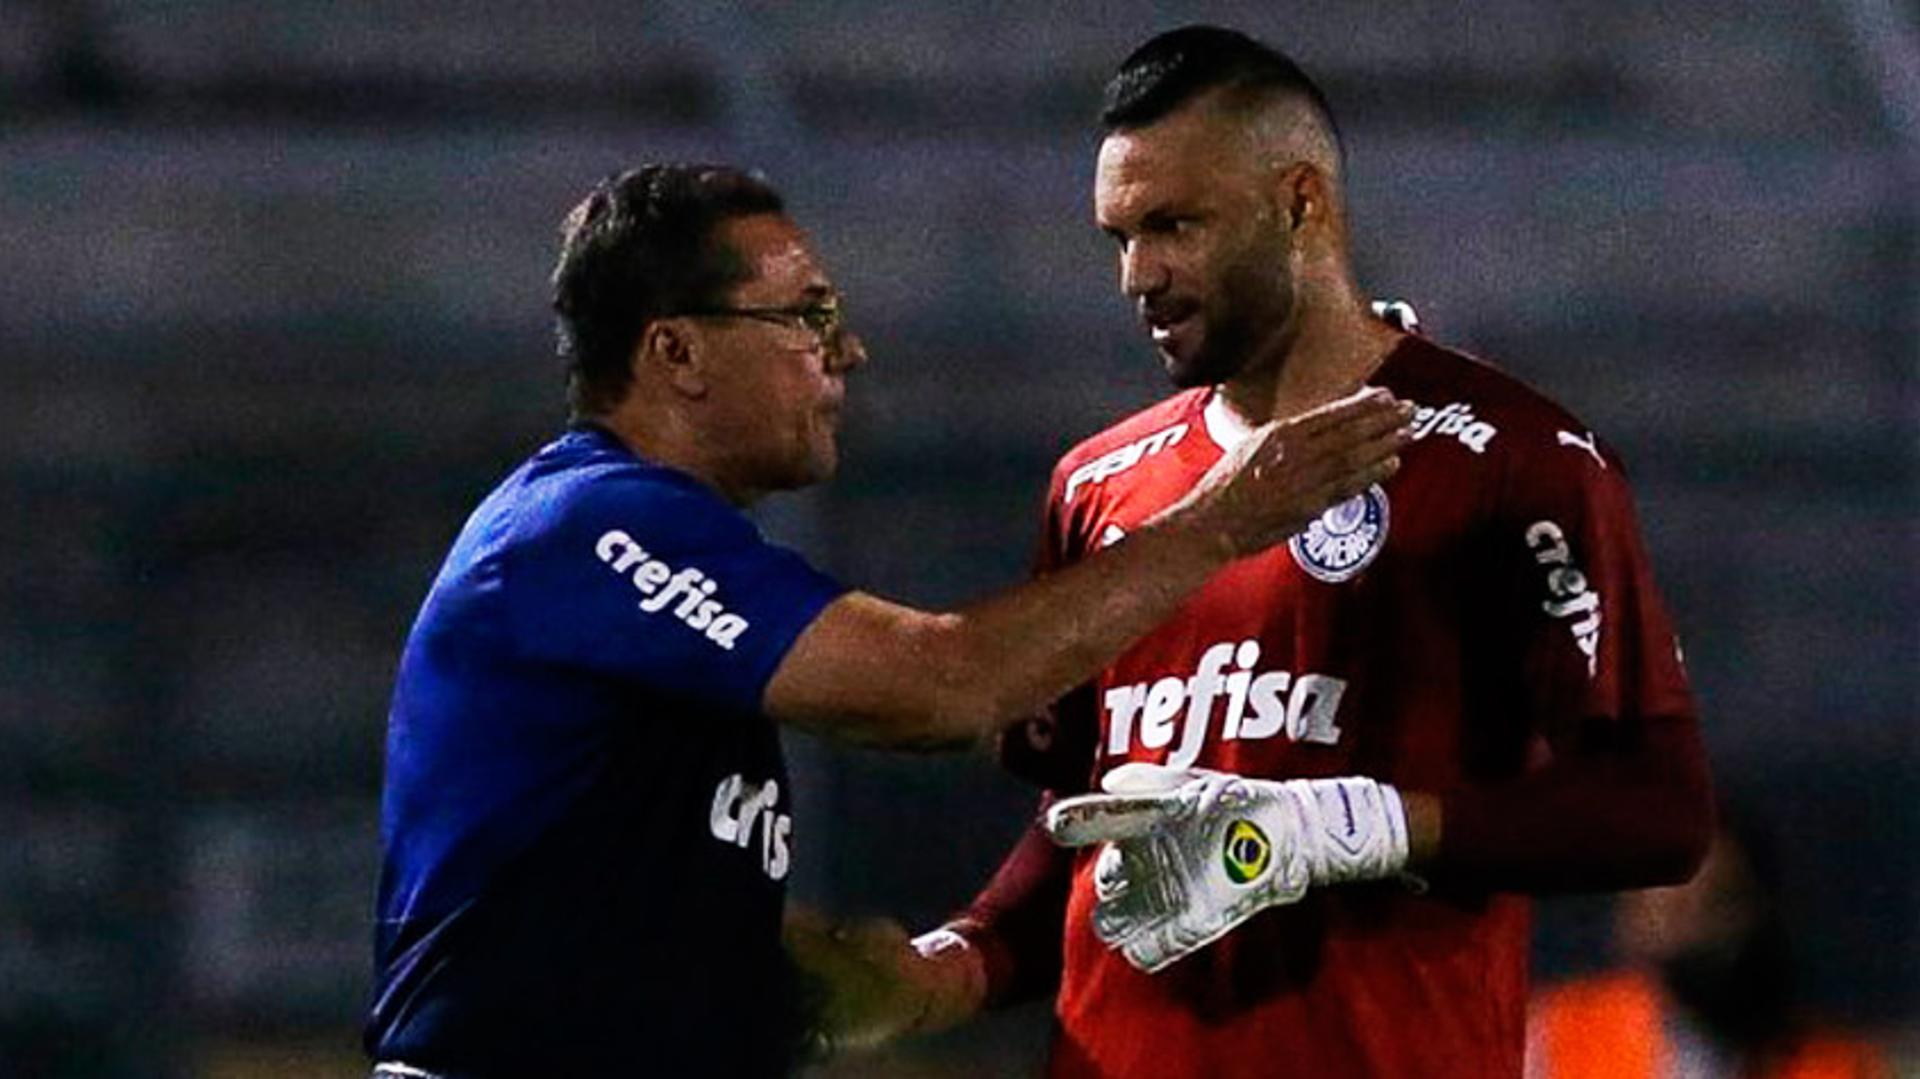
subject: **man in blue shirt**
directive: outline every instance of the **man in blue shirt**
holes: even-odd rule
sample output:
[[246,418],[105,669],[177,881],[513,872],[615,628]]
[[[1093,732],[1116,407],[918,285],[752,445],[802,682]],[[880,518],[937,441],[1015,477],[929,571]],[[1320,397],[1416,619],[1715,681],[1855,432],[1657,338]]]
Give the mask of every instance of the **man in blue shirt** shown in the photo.
[[978,737],[1031,712],[1093,673],[1226,562],[1270,545],[1395,468],[1409,410],[1376,390],[1266,429],[1173,508],[1117,546],[1072,568],[951,613],[924,612],[846,589],[764,538],[739,510],[766,494],[823,481],[834,471],[845,379],[867,356],[841,318],[838,295],[775,192],[755,176],[718,166],[649,166],[607,180],[569,215],[553,283],[575,424],[507,477],[467,520],[406,642],[390,715],[376,950],[377,987],[365,1039],[384,1076],[782,1075],[814,1032],[802,985],[780,943],[784,883],[795,853],[792,801],[775,722],[871,744],[926,744]]

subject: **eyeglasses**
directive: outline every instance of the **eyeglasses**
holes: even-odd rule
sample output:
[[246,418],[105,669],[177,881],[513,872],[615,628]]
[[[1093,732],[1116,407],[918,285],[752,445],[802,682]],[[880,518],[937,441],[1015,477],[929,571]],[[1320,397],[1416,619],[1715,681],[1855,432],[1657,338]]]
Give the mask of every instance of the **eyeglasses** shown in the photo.
[[679,315],[691,317],[747,318],[779,325],[798,326],[810,332],[820,347],[830,353],[837,352],[844,344],[845,317],[838,298],[830,298],[802,305],[729,307],[717,306],[680,311]]

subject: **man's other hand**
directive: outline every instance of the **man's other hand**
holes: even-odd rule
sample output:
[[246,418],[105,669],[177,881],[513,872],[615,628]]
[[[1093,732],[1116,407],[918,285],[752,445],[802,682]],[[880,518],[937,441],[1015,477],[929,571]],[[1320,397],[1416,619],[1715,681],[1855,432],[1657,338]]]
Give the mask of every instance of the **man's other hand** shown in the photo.
[[897,922],[881,918],[835,920],[813,911],[790,907],[785,919],[784,938],[789,955],[802,972],[816,980],[824,994],[819,1022],[827,1051],[872,1048],[902,1036],[929,1032],[953,1025],[978,1009],[985,993],[985,972],[978,955],[965,945],[943,948],[925,938],[911,939]]

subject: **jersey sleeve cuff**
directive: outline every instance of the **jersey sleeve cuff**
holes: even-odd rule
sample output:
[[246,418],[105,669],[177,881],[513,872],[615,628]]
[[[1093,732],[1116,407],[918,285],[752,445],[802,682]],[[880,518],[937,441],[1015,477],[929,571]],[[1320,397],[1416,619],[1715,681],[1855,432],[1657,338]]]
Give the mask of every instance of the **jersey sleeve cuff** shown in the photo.
[[1016,951],[992,926],[974,917],[964,915],[945,924],[942,928],[955,934],[980,956],[985,981],[982,1009],[993,1009],[1019,1002],[1038,993],[1022,992],[1020,972],[1021,968]]

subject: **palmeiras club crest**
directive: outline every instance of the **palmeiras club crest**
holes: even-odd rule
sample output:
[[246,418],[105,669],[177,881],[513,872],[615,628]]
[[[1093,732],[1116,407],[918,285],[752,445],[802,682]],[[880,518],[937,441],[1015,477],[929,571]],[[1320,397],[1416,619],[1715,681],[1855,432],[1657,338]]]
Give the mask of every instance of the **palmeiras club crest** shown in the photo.
[[1386,542],[1389,526],[1389,506],[1386,493],[1379,484],[1374,484],[1361,494],[1332,507],[1289,541],[1288,548],[1297,565],[1315,579],[1330,583],[1342,582],[1358,574],[1374,560]]

